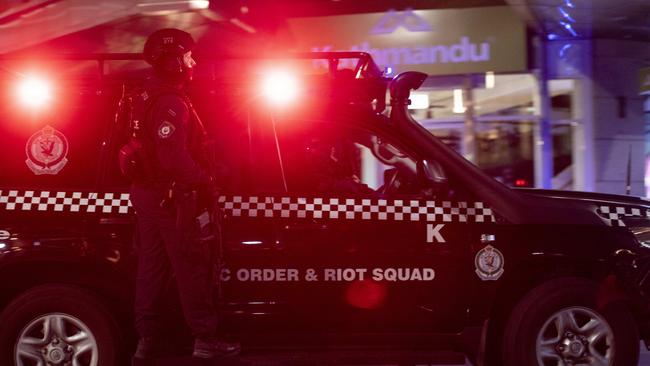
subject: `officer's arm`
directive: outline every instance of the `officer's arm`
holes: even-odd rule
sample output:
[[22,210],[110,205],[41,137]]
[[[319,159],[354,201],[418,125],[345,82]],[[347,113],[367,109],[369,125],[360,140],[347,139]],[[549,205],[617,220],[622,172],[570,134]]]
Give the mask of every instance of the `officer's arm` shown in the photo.
[[191,155],[188,148],[188,132],[189,110],[181,97],[176,95],[161,96],[153,108],[152,115],[153,127],[152,131],[154,135],[156,154],[161,167],[166,172],[179,184],[200,185],[209,181],[209,175],[203,171]]

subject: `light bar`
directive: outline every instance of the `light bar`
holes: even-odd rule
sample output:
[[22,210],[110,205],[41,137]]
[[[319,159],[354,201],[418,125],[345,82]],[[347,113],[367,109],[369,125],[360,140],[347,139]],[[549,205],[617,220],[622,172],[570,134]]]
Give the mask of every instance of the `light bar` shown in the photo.
[[267,100],[276,105],[285,105],[293,101],[297,98],[299,89],[299,84],[296,77],[291,73],[284,71],[275,71],[268,74],[263,81],[262,91]]
[[17,89],[18,97],[21,103],[29,107],[42,107],[51,100],[51,88],[48,82],[43,79],[36,76],[28,76],[20,82]]

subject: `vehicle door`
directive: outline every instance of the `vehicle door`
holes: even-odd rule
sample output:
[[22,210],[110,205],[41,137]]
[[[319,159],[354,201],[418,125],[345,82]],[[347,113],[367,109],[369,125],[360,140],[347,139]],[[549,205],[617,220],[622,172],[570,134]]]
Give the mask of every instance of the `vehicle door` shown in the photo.
[[285,193],[279,192],[274,201],[278,210],[273,212],[279,225],[278,245],[282,248],[288,266],[299,269],[299,281],[293,292],[286,294],[295,316],[301,323],[327,331],[384,332],[405,331],[457,331],[467,313],[468,297],[466,286],[475,274],[469,244],[471,223],[493,220],[491,212],[448,179],[432,159],[425,159],[396,138],[382,132],[331,123],[286,121],[277,123],[278,151],[282,159]]
[[253,111],[244,110],[240,113],[229,112],[223,115],[210,116],[214,123],[207,123],[208,134],[215,137],[215,160],[225,175],[219,178],[223,189],[220,200],[223,211],[223,244],[214,250],[221,256],[222,265],[219,274],[218,300],[224,321],[230,330],[258,337],[289,328],[291,313],[286,294],[296,291],[292,286],[297,282],[297,274],[293,271],[282,247],[277,240],[277,227],[272,214],[274,209],[272,191],[267,187],[281,185],[278,170],[278,161],[273,136],[268,133],[267,119],[254,118]]

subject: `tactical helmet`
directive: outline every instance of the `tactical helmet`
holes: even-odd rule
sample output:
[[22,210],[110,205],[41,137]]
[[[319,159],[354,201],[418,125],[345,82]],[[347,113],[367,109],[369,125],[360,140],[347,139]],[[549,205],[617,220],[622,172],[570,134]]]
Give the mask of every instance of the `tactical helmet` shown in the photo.
[[183,65],[183,55],[194,48],[195,42],[190,34],[182,30],[171,28],[165,28],[154,32],[150,35],[145,43],[143,50],[143,54],[145,61],[152,65],[156,71],[168,74],[181,74],[186,71]]
[[190,34],[182,30],[171,28],[165,28],[154,32],[148,37],[143,50],[144,59],[153,66],[165,55],[180,56],[192,50],[195,44],[194,40]]

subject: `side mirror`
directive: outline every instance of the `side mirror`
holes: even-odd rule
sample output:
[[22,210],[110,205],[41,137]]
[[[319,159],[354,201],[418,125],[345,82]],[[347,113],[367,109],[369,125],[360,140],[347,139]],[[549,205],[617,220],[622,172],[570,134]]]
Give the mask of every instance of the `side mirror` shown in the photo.
[[433,162],[425,160],[419,160],[416,165],[418,178],[424,183],[428,185],[443,185],[447,183],[447,179],[443,172],[442,168],[437,162]]

